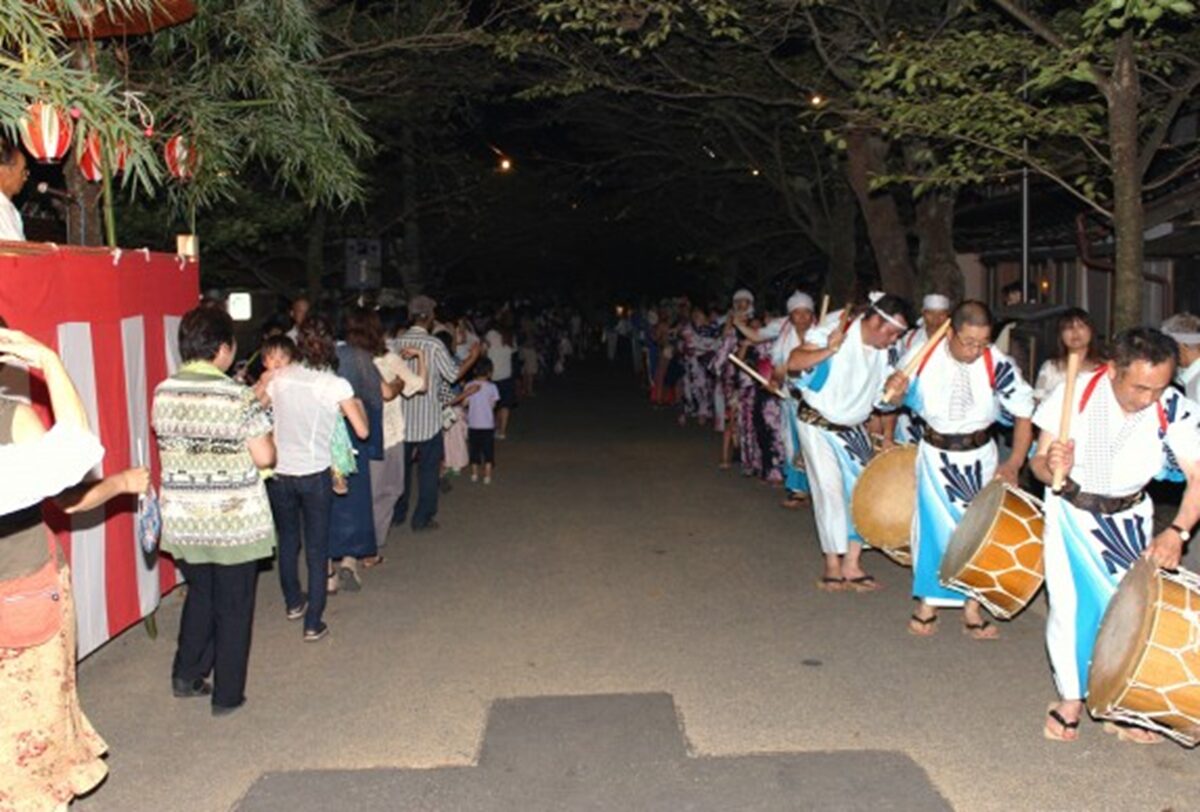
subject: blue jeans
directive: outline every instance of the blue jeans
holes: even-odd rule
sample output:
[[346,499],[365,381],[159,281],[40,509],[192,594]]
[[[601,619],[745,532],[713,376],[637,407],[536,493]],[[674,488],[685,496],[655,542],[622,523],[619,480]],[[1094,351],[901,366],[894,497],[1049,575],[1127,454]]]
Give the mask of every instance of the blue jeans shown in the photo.
[[331,477],[329,469],[315,474],[304,476],[276,475],[268,480],[267,487],[278,538],[280,581],[287,608],[294,609],[307,600],[300,588],[298,562],[302,536],[308,575],[307,609],[303,624],[307,631],[319,628],[327,599],[327,583],[330,516],[333,498]]
[[411,522],[413,530],[419,529],[429,524],[436,515],[438,508],[440,468],[444,457],[444,442],[443,435],[441,430],[430,439],[418,442],[404,442],[405,466],[405,491],[398,501],[394,513],[394,523],[403,524],[407,515],[410,496],[414,481],[411,475],[411,468],[415,458],[418,466],[417,479],[418,496]]

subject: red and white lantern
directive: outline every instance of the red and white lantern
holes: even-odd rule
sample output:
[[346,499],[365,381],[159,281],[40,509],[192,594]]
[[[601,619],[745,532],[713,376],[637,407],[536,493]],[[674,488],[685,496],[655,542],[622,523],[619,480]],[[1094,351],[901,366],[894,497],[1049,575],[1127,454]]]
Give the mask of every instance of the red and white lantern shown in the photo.
[[70,148],[73,131],[73,124],[69,115],[53,105],[38,101],[30,105],[26,116],[17,123],[21,140],[27,152],[39,162],[50,163],[60,161]]
[[180,135],[176,135],[168,140],[164,148],[164,156],[167,167],[171,175],[182,181],[190,180],[194,175],[199,162],[199,155],[191,145]]
[[[101,144],[98,135],[92,131],[85,139],[83,148],[80,153],[78,163],[81,172],[88,182],[99,182],[102,178]],[[115,164],[109,168],[114,176],[124,170],[128,153],[128,149],[122,141],[118,146],[112,159]]]

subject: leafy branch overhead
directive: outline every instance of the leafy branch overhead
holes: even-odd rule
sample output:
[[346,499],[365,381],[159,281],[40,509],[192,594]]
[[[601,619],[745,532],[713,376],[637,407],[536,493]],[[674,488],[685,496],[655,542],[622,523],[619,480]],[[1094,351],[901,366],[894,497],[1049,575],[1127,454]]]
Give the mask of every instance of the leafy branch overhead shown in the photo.
[[[317,66],[321,53],[321,31],[310,4],[301,0],[211,0],[200,4],[194,20],[149,36],[73,45],[63,39],[57,21],[37,4],[0,0],[0,30],[8,79],[0,90],[0,117],[11,131],[31,99],[42,99],[79,112],[79,138],[93,129],[111,152],[120,144],[128,151],[124,185],[151,194],[163,187],[183,213],[231,199],[243,188],[242,176],[251,163],[265,167],[281,188],[290,190],[311,205],[344,205],[363,199],[363,178],[357,163],[373,149],[359,117]],[[186,184],[163,183],[165,172],[160,150],[163,139],[180,133],[201,157],[193,179]],[[122,0],[107,6],[122,6],[134,14],[150,12],[155,0]],[[136,100],[154,114],[156,135],[147,138]],[[60,2],[59,10],[81,15],[83,2]]]

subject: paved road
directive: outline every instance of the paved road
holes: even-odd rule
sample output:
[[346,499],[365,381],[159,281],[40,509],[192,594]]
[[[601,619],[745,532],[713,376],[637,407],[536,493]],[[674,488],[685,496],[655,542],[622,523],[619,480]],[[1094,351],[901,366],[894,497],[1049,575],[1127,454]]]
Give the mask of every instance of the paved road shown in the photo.
[[[821,808],[856,808],[881,779],[895,785],[894,802],[877,808],[925,809],[937,795],[959,810],[1200,810],[1200,755],[1171,745],[1140,747],[1118,743],[1090,724],[1074,747],[1043,741],[1040,714],[1053,695],[1042,647],[1042,618],[1030,612],[1003,628],[1004,640],[988,644],[969,641],[950,622],[930,641],[907,636],[907,572],[872,554],[869,563],[887,588],[872,595],[820,594],[813,585],[819,559],[810,516],[777,508],[778,492],[715,468],[716,438],[697,429],[680,430],[667,413],[650,411],[620,380],[593,374],[563,384],[518,411],[510,442],[500,443],[498,481],[488,488],[461,481],[444,502],[440,532],[418,536],[394,530],[383,568],[371,572],[363,593],[334,597],[328,617],[332,635],[320,644],[302,644],[298,625],[286,622],[274,572],[261,578],[247,706],[232,717],[213,720],[204,702],[172,700],[168,680],[180,601],[170,597],[160,614],[161,638],[152,642],[137,628],[81,664],[81,694],[92,720],[110,743],[112,776],[79,810],[214,810],[269,808],[271,786],[282,794],[303,786],[398,787],[413,769],[486,766],[485,726],[496,700],[592,695],[667,695],[674,703],[688,758],[732,763],[742,756],[784,756],[805,767],[790,777],[776,774],[756,798],[754,780],[736,794],[747,808],[814,808],[814,802],[770,805],[778,786],[801,786],[817,758],[836,795],[815,795]],[[351,795],[311,809],[358,808]],[[658,797],[641,808],[673,808]]]

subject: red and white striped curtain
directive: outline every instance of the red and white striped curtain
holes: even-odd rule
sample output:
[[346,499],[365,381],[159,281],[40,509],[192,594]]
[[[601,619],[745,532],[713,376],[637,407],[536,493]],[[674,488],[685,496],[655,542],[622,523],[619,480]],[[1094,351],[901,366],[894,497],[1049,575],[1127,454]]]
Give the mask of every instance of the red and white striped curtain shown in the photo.
[[[157,451],[150,430],[149,413],[154,387],[178,367],[177,331],[179,319],[198,302],[198,264],[175,256],[144,251],[61,248],[49,245],[0,243],[0,312],[12,326],[58,350],[87,407],[91,423],[107,452],[96,475],[105,476],[139,464],[139,451],[158,479]],[[67,517],[47,509],[47,518],[69,558],[78,616],[78,653],[81,658],[155,610],[161,598],[181,580],[170,558],[144,554],[136,537],[132,500],[116,500],[91,513]],[[17,396],[27,396],[44,414],[49,409],[41,382],[9,376],[0,382]]]

